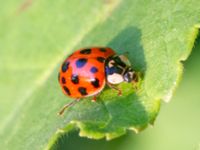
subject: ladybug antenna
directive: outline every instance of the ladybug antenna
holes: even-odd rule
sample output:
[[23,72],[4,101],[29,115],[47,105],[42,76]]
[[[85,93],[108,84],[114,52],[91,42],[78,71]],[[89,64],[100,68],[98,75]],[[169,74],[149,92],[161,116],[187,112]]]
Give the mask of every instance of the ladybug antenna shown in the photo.
[[58,115],[61,115],[59,116],[63,115],[64,112],[67,108],[72,106],[78,102],[79,102],[79,99],[78,99],[74,100],[74,101],[63,106],[59,112],[58,111]]
[[122,54],[128,58],[129,54],[130,56],[129,52],[130,51],[126,51]]

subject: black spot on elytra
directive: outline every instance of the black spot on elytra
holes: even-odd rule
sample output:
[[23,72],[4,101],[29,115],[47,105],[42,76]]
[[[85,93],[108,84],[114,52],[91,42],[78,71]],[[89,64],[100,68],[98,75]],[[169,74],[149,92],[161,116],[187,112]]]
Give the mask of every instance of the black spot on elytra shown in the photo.
[[65,86],[63,86],[64,91],[69,95],[71,95],[70,90]]
[[102,63],[105,61],[105,58],[101,57],[97,57],[97,60]]
[[99,79],[95,78],[95,80],[90,83],[96,88],[98,88],[100,86],[99,83]]
[[72,83],[77,84],[79,83],[79,80],[78,75],[73,74],[71,77],[71,79]]
[[98,49],[102,52],[106,52],[106,49],[104,48],[100,48]]
[[87,89],[83,87],[79,87],[78,90],[82,96],[87,95],[88,94],[86,90]]
[[85,50],[81,50],[80,53],[83,54],[90,54],[91,53],[91,49],[83,49]]
[[81,58],[76,61],[76,66],[77,68],[81,68],[87,63],[87,59],[83,58]]
[[62,76],[62,80],[61,80],[64,85],[66,82],[65,78],[63,77]]
[[90,70],[91,73],[95,73],[99,71],[98,70],[96,67],[92,67]]
[[66,72],[68,70],[69,66],[70,63],[68,62],[64,62],[62,66],[62,72]]

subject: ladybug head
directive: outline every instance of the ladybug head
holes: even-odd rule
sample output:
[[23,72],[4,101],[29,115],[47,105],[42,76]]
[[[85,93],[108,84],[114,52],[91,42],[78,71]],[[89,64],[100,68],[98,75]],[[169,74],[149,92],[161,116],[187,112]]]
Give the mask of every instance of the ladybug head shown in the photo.
[[130,62],[126,56],[122,55],[115,55],[111,57],[106,61],[106,74],[107,82],[111,83],[112,84],[118,84],[125,81],[126,82],[131,82],[135,79],[136,75],[132,68],[129,66],[131,66]]

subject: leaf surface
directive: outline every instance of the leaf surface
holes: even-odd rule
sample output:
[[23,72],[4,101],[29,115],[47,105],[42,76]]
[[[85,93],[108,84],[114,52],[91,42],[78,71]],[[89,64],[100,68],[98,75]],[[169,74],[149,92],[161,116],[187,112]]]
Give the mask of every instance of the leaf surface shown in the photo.
[[[111,139],[119,136],[125,133],[127,129],[133,130],[138,132],[153,123],[159,111],[161,100],[169,101],[180,79],[183,69],[183,67],[180,61],[184,61],[190,53],[198,32],[200,13],[199,7],[200,3],[198,0],[171,1],[148,1],[144,0],[138,1],[134,0],[120,1],[95,1],[89,0],[84,2],[75,0],[53,2],[44,1],[26,1],[22,2],[16,1],[8,2],[2,2],[1,6],[0,15],[2,19],[0,33],[0,55],[1,61],[0,66],[1,74],[0,117],[0,140],[0,144],[7,149],[32,149],[53,148],[57,140],[61,135],[66,133],[75,128],[80,128],[80,136],[84,136],[97,139],[105,137]],[[92,103],[89,98],[81,101],[74,106],[68,109],[62,118],[55,115],[63,105],[72,101],[72,99],[65,97],[62,93],[57,80],[58,70],[61,63],[70,53],[79,48],[92,46],[107,46],[111,47],[121,54],[128,53],[128,56],[135,70],[143,74],[138,89],[134,90],[131,84],[124,83],[119,85],[123,93],[121,97],[117,96],[117,92],[107,88],[102,92],[96,103]]]

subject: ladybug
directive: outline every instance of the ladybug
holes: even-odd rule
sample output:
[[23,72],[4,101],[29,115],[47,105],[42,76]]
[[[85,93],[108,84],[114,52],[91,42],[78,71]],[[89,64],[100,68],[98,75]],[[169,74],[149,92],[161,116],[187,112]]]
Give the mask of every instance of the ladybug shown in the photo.
[[104,89],[105,85],[107,85],[112,88],[118,91],[118,95],[121,95],[121,90],[114,85],[124,82],[131,82],[137,79],[136,74],[131,67],[131,65],[127,57],[123,55],[117,55],[113,49],[106,47],[93,47],[91,48],[87,48],[78,50],[73,53],[65,60],[61,66],[58,79],[61,87],[64,94],[76,100],[64,106],[59,113],[60,115],[63,114],[64,110],[68,107],[72,105],[76,102],[85,97],[89,97],[93,96],[93,101],[95,101],[98,94]]

